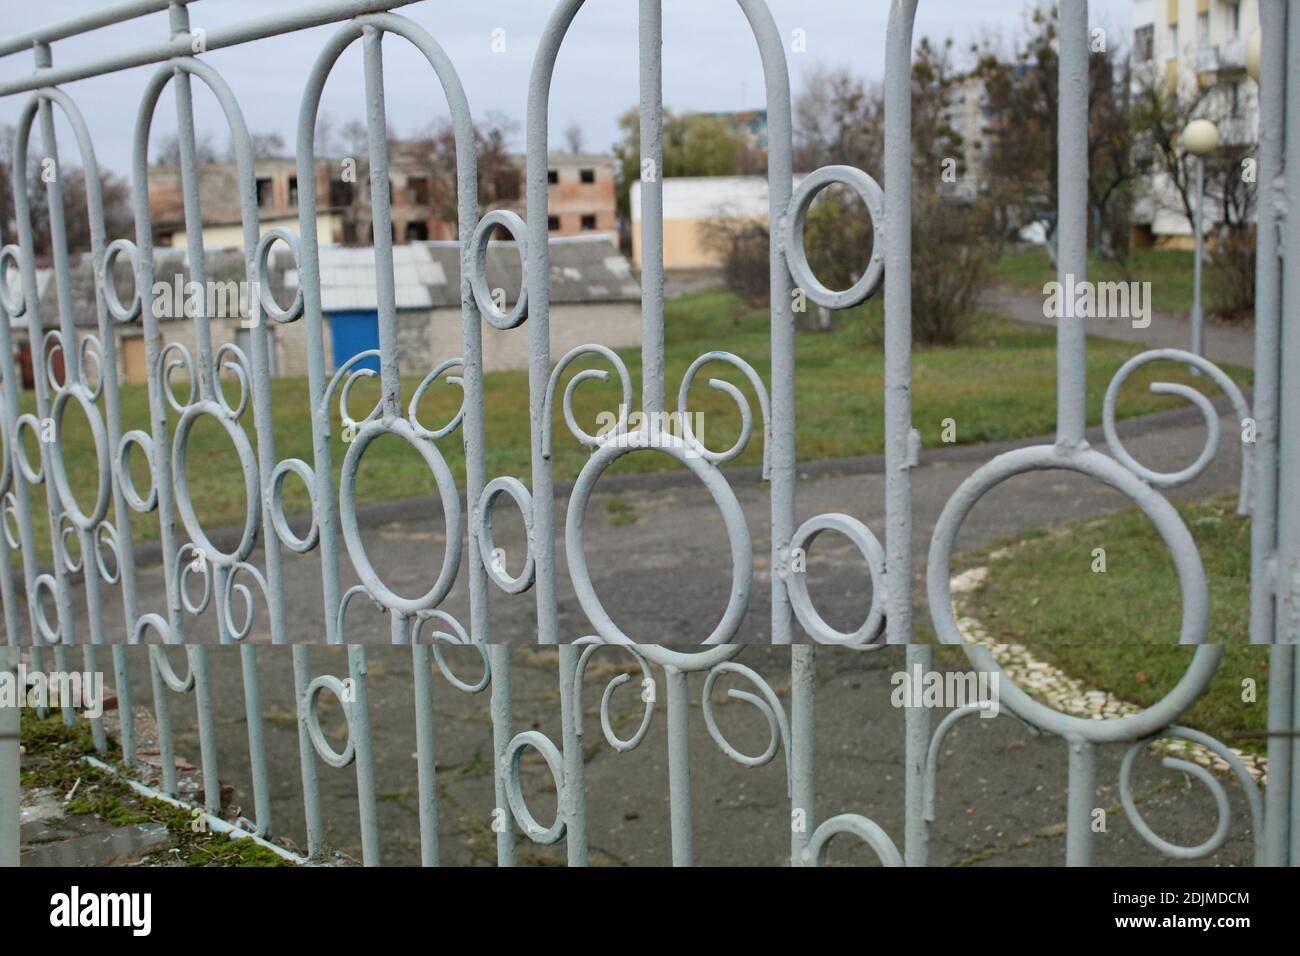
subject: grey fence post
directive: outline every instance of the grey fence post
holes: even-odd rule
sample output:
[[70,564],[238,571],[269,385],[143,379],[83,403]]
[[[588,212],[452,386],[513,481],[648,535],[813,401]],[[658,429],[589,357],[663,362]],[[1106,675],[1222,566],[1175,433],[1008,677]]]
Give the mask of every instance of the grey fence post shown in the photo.
[[[0,866],[16,867],[19,863],[19,702],[16,698],[11,707],[0,700]],[[17,672],[19,653],[16,648],[0,647],[0,674],[7,675],[4,679],[13,681],[13,686],[17,689]]]

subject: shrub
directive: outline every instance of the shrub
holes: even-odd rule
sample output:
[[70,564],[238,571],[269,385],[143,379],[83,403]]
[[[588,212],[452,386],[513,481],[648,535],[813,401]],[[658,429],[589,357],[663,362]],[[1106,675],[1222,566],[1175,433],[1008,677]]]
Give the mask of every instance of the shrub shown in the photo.
[[1210,304],[1213,314],[1230,321],[1242,321],[1252,317],[1255,307],[1256,245],[1253,236],[1243,230],[1233,230],[1218,246],[1209,264],[1207,280],[1210,290]]

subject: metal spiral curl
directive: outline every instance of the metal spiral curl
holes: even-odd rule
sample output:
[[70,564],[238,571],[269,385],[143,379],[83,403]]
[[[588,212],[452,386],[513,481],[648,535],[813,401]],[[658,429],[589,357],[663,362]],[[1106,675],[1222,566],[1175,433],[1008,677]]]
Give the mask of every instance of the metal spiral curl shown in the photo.
[[[14,469],[10,449],[10,437],[7,430],[0,425],[0,495],[7,495],[13,490]],[[4,420],[7,416],[0,415],[0,421]],[[4,375],[0,374],[0,383]]]
[[806,865],[826,866],[830,840],[838,834],[850,834],[856,836],[873,851],[885,866],[900,867],[904,865],[903,857],[894,842],[880,826],[868,818],[859,814],[844,813],[829,818],[816,828],[803,852],[804,861]]
[[21,253],[18,246],[12,244],[0,247],[0,310],[7,319],[19,319],[26,313],[26,302],[21,283],[11,296],[9,273],[11,266],[16,272],[20,272]]
[[62,642],[62,620],[57,628],[51,626],[46,614],[41,595],[43,589],[48,591],[55,604],[56,615],[61,615],[62,611],[58,601],[58,583],[52,574],[44,573],[36,576],[29,600],[33,610],[33,616],[38,634],[46,644],[54,645]]
[[[238,561],[230,566],[229,573],[223,577],[220,598],[227,628],[233,641],[240,642],[247,638],[251,631],[255,614],[252,590],[246,585],[235,580],[241,572],[246,572],[260,588],[264,598],[269,598],[269,586],[265,577],[255,565],[245,561]],[[239,627],[235,627],[232,600],[233,593],[238,593],[243,600],[244,612],[243,622]]]
[[[1113,456],[1142,479],[1157,487],[1168,488],[1186,484],[1203,473],[1218,452],[1221,430],[1218,414],[1209,398],[1197,389],[1179,383],[1155,382],[1148,387],[1153,395],[1178,395],[1195,405],[1202,415],[1207,431],[1206,441],[1199,456],[1191,465],[1177,472],[1158,472],[1144,466],[1129,454],[1118,434],[1116,426],[1116,406],[1119,392],[1129,377],[1142,366],[1164,360],[1178,362],[1196,368],[1211,378],[1228,397],[1239,420],[1244,422],[1251,417],[1251,410],[1243,394],[1234,381],[1215,364],[1193,353],[1177,349],[1154,349],[1132,357],[1115,373],[1105,394],[1102,416],[1104,434]],[[1243,441],[1238,513],[1244,516],[1251,512],[1251,492],[1255,443]]]
[[340,600],[338,609],[336,613],[336,632],[340,643],[348,643],[343,640],[345,614],[353,598],[359,595],[365,595],[380,613],[387,613],[387,608],[373,596],[365,585],[355,585],[346,591]]
[[[197,648],[188,645],[183,649],[187,664],[186,675],[182,678],[176,674],[164,647],[153,644],[150,648],[150,658],[167,687],[176,693],[187,694],[193,691],[196,685],[196,675],[193,663],[193,655]],[[157,615],[146,615],[146,619]]]
[[18,507],[16,497],[13,491],[6,491],[0,501],[0,527],[3,531],[6,542],[11,550],[20,551],[22,546],[20,537],[15,526],[11,526],[11,520],[16,523],[18,519]]
[[632,381],[625,364],[613,350],[600,344],[593,343],[575,347],[563,356],[556,365],[548,382],[543,410],[542,451],[543,457],[549,460],[552,452],[552,423],[556,388],[569,366],[583,356],[600,356],[611,364],[619,377],[622,393],[622,400],[614,427],[601,436],[590,435],[578,425],[572,409],[572,396],[578,385],[587,380],[609,381],[609,371],[602,369],[585,369],[578,372],[566,386],[563,397],[563,411],[566,424],[571,434],[583,445],[590,448],[598,448],[615,436],[626,434],[632,406]]
[[44,480],[44,465],[43,458],[37,468],[33,468],[28,458],[21,434],[23,428],[28,428],[39,438],[42,428],[41,420],[31,413],[25,413],[16,417],[11,438],[11,458],[14,465],[27,483],[34,486],[42,484]]
[[[44,357],[43,366],[46,378],[52,395],[56,396],[61,393],[68,382],[67,369],[66,364],[69,360],[67,350],[64,345],[61,329],[48,329],[42,338],[41,346]],[[55,358],[62,356],[65,360],[64,380],[60,383],[55,374]]]
[[[178,341],[168,343],[161,349],[157,360],[158,380],[162,394],[170,407],[179,414],[183,413],[198,400],[198,380],[192,355],[184,344]],[[188,373],[189,395],[184,403],[177,400],[172,382],[172,375],[178,369],[183,369]],[[175,358],[167,358],[173,353],[177,354]]]
[[758,373],[749,363],[732,353],[724,351],[710,351],[694,360],[683,376],[678,395],[678,413],[681,420],[684,440],[695,447],[701,456],[716,466],[724,464],[738,457],[748,445],[752,432],[752,413],[748,400],[742,391],[730,382],[715,378],[708,379],[709,387],[729,395],[736,404],[742,419],[741,434],[731,448],[722,452],[711,451],[694,433],[688,411],[689,393],[699,370],[708,363],[717,362],[729,363],[747,377],[758,398],[763,428],[763,450],[762,473],[764,480],[770,479],[770,464],[772,429],[770,405],[767,389]]
[[[789,724],[784,707],[768,682],[750,667],[735,661],[723,661],[710,669],[704,683],[702,706],[705,721],[709,734],[724,754],[737,763],[750,768],[763,766],[772,761],[779,750],[784,749],[787,759],[787,795],[793,793],[789,757],[791,750],[791,737]],[[747,755],[730,744],[717,725],[713,710],[712,691],[717,680],[724,674],[734,674],[747,680],[758,690],[758,694],[734,688],[728,688],[727,697],[754,705],[768,721],[770,733],[769,743],[764,751],[757,755]]]
[[611,715],[611,706],[613,694],[618,688],[632,679],[630,674],[625,672],[615,675],[605,687],[600,704],[600,722],[605,739],[614,750],[620,752],[630,752],[642,743],[652,723],[656,701],[656,687],[649,664],[634,646],[608,644],[597,636],[587,636],[574,641],[574,645],[585,645],[577,662],[574,686],[574,720],[578,723],[580,731],[583,718],[582,690],[587,664],[594,654],[602,647],[616,647],[632,656],[641,671],[642,700],[645,705],[641,722],[634,734],[626,740],[619,738],[614,730]]
[[95,388],[86,387],[86,395],[91,402],[97,402],[102,394],[104,386],[104,349],[102,343],[97,335],[90,333],[82,337],[78,349],[78,356],[79,380],[83,385],[91,377],[87,374],[88,368],[88,362],[92,357],[95,370]]
[[[420,638],[425,623],[436,621],[446,624],[451,630],[435,629],[429,632],[433,656],[441,674],[451,685],[466,693],[476,694],[487,688],[491,681],[491,668],[486,646],[472,641],[460,622],[452,615],[440,609],[419,612],[411,618],[409,626],[409,643],[414,644],[421,643]],[[444,645],[475,647],[481,656],[483,671],[479,680],[472,683],[460,679],[445,661],[443,649]]]
[[377,402],[371,412],[359,421],[349,415],[348,402],[352,386],[359,380],[377,377],[378,373],[370,368],[355,368],[360,362],[370,358],[380,358],[379,350],[367,350],[358,353],[339,366],[327,386],[322,396],[319,412],[321,421],[328,433],[329,414],[328,407],[335,391],[339,390],[338,406],[344,435],[355,434],[362,424],[379,419],[383,412],[382,396]]
[[[251,399],[251,363],[243,351],[235,343],[225,343],[216,350],[213,357],[214,381],[214,398],[228,417],[233,421],[239,420],[246,410]],[[233,372],[239,386],[239,399],[237,405],[232,407],[220,383],[220,374],[227,369]]]
[[155,631],[164,643],[171,643],[171,628],[169,623],[163,616],[152,612],[141,615],[134,624],[130,638],[130,644],[139,644],[144,643],[143,638],[146,631],[151,629]]
[[[419,422],[417,413],[419,404],[429,387],[451,368],[464,367],[464,358],[453,358],[442,362],[427,375],[415,389],[408,406],[407,419],[418,436],[430,440],[439,440],[451,434],[460,426],[467,412],[466,399],[462,394],[462,402],[455,416],[445,425],[438,429],[432,430],[426,428]],[[458,376],[448,376],[448,383],[461,387],[463,394],[464,380]]]
[[74,575],[80,572],[84,564],[84,555],[75,558],[69,548],[69,538],[75,539],[78,530],[66,511],[59,516],[59,534],[62,545],[60,549],[64,567],[67,572]]
[[1119,772],[1120,796],[1125,813],[1129,821],[1146,842],[1170,858],[1188,860],[1201,858],[1217,852],[1227,840],[1231,822],[1231,814],[1227,793],[1211,771],[1196,763],[1166,755],[1161,761],[1163,766],[1186,773],[1200,781],[1210,792],[1216,802],[1217,821],[1214,833],[1200,845],[1188,847],[1170,843],[1155,833],[1141,815],[1132,794],[1131,773],[1135,758],[1157,739],[1175,738],[1189,741],[1210,750],[1225,761],[1234,773],[1250,805],[1252,829],[1257,851],[1262,847],[1263,800],[1257,784],[1237,755],[1223,743],[1205,733],[1181,726],[1170,726],[1158,734],[1133,744],[1125,754]]
[[[184,610],[192,616],[201,615],[210,605],[212,593],[211,561],[204,551],[192,543],[187,542],[178,548],[175,560],[179,596]],[[197,602],[191,601],[188,583],[191,574],[201,574],[203,578],[203,597]],[[184,558],[187,551],[193,555],[193,559],[188,561]],[[194,564],[199,563],[199,570],[195,569]]]
[[[979,701],[965,704],[950,711],[941,721],[931,736],[927,754],[924,782],[923,820],[933,822],[936,816],[936,792],[940,758],[942,751],[942,744],[948,733],[956,723],[965,718],[977,714],[981,714],[991,706],[992,701]],[[1039,730],[1031,724],[1023,724],[1033,736],[1038,736]]]
[[[95,533],[95,557],[98,570],[102,580],[111,585],[116,585],[120,580],[122,571],[121,554],[118,535],[115,526],[106,520],[101,523]],[[113,557],[113,568],[111,573],[105,561],[105,549]]]

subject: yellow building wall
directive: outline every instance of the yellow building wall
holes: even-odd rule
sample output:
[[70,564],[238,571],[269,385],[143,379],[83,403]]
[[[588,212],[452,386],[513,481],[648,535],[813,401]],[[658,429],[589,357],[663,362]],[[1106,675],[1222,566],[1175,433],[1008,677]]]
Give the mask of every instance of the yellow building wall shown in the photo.
[[[693,269],[714,268],[721,264],[719,256],[701,241],[701,228],[707,220],[695,218],[664,219],[664,269]],[[642,254],[641,220],[633,222],[632,237],[632,257],[634,265],[639,269],[643,267]]]
[[[241,224],[206,226],[203,231],[203,241],[206,250],[243,248],[243,228]],[[317,245],[334,245],[336,232],[341,230],[341,221],[339,216],[331,213],[317,216]],[[295,216],[291,218],[267,219],[260,222],[260,234],[264,235],[270,229],[281,227],[297,234],[299,227],[299,219]],[[173,248],[187,248],[186,233],[182,230],[173,235]]]

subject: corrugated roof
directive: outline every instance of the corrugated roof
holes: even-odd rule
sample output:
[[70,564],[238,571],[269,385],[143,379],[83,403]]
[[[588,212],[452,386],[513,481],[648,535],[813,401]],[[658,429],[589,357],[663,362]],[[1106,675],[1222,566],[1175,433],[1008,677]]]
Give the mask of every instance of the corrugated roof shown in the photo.
[[[627,260],[613,248],[607,235],[564,237],[550,240],[551,302],[562,303],[637,301],[641,291]],[[401,309],[451,308],[460,306],[460,243],[452,241],[429,241],[397,246],[393,248],[397,306]],[[326,246],[320,248],[322,305],[324,312],[377,309],[373,248]],[[514,300],[521,283],[522,267],[516,242],[504,241],[490,243],[487,256],[487,277],[492,287],[505,288],[508,300]],[[290,288],[297,286],[297,272],[286,270],[285,279]],[[288,260],[287,250],[276,256]]]

